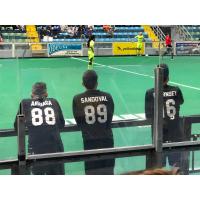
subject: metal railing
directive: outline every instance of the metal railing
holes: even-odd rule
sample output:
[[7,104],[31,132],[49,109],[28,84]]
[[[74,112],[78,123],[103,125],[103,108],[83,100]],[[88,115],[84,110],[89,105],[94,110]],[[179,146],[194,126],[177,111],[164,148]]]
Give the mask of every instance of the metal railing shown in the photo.
[[160,41],[165,41],[165,35],[162,30],[159,26],[155,25],[156,26],[151,26],[151,27],[153,30],[155,34],[156,34]]
[[181,34],[184,40],[186,41],[190,40],[194,40],[194,39],[190,33],[184,25],[180,25],[176,26],[178,30],[179,34]]
[[[154,144],[133,146],[100,149],[68,152],[52,153],[47,154],[31,155],[24,156],[25,148],[24,139],[25,137],[23,129],[23,116],[19,116],[19,123],[20,124],[18,131],[12,130],[14,129],[2,130],[0,132],[0,137],[4,137],[17,136],[18,134],[18,159],[6,160],[0,161],[0,169],[9,169],[13,167],[18,168],[33,164],[36,160],[39,161],[48,163],[49,162],[60,162],[68,162],[80,160],[90,159],[91,156],[106,156],[108,157],[112,155],[118,157],[128,154],[133,155],[144,155],[150,151],[157,152],[162,152],[162,150],[173,149],[180,149],[186,148],[191,151],[200,150],[200,141],[187,141],[171,143],[166,143],[162,144],[162,141],[158,140],[157,141],[158,144]],[[192,140],[197,140],[197,138],[200,138],[200,134],[191,135],[191,125],[194,123],[200,123],[200,115],[190,116],[182,117],[185,135]],[[151,120],[122,120],[118,121],[112,122],[112,128],[130,127],[137,126],[144,126],[151,125]],[[67,133],[72,131],[76,133],[80,129],[75,125],[68,125],[61,131]],[[155,146],[159,145],[158,148]],[[24,172],[22,169],[22,174]]]

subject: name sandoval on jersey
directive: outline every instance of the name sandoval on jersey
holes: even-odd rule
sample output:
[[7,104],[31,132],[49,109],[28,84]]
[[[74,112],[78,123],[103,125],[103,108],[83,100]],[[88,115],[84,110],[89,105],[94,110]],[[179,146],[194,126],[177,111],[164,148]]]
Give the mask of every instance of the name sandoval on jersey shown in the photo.
[[41,106],[39,107],[48,106],[52,106],[52,102],[49,100],[47,100],[43,102],[37,101],[33,101],[31,102],[31,106]]
[[96,102],[104,102],[108,101],[106,96],[98,96],[94,97],[87,97],[81,98],[81,103]]

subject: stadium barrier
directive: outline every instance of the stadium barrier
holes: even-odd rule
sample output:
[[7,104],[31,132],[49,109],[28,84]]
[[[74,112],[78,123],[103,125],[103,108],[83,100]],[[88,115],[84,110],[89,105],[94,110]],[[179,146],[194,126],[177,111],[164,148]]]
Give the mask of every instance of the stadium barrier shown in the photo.
[[[18,155],[19,155],[17,159],[5,160],[0,160],[0,169],[20,168],[23,171],[18,174],[24,174],[23,169],[24,165],[32,165],[36,160],[41,162],[45,164],[46,163],[57,161],[60,159],[62,160],[59,162],[74,162],[78,160],[88,160],[91,156],[95,157],[96,156],[101,156],[107,157],[115,155],[116,157],[120,157],[123,154],[130,154],[134,156],[142,155],[146,155],[148,152],[152,151],[156,153],[155,145],[154,144],[134,146],[122,147],[103,149],[94,150],[76,151],[60,153],[33,155],[29,155],[25,156],[25,135],[23,129],[23,119],[20,117],[22,120],[19,124],[20,124],[20,128],[17,132],[12,129],[4,130],[0,130],[0,137],[4,137],[17,136],[18,134]],[[162,144],[162,149],[167,150],[177,149],[181,150],[187,148],[187,150],[193,152],[200,149],[200,141],[197,141],[198,138],[200,138],[200,134],[191,134],[191,127],[193,123],[200,123],[200,115],[193,116],[189,116],[181,117],[183,124],[184,135],[187,135],[188,141],[172,143],[166,143]],[[112,122],[112,128],[130,127],[137,126],[146,126],[151,124],[151,121],[144,119],[146,120],[126,120],[116,121]],[[72,131],[76,133],[80,129],[75,125],[67,125],[61,132],[72,132]],[[192,153],[192,168],[191,172],[198,172],[199,169],[195,169],[194,164],[194,153]]]
[[[37,57],[41,57],[62,56],[87,56],[87,49],[86,42],[66,42],[58,43],[53,43],[0,43],[0,58],[20,58]],[[136,55],[136,42],[95,42],[95,56],[105,56],[126,55]],[[173,46],[173,51],[174,55],[200,55],[200,42],[189,41],[185,42],[180,42],[176,41]],[[143,46],[142,53],[144,55],[162,55],[166,54],[166,48],[163,42],[145,42]],[[37,44],[41,45],[42,49],[40,50],[34,50],[31,48],[33,44]],[[52,48],[55,51],[52,55]],[[153,47],[157,46],[157,48]]]

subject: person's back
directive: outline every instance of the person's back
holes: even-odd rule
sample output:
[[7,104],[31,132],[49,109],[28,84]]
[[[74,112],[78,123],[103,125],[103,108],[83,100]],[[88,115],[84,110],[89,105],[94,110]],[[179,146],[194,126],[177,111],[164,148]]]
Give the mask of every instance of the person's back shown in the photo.
[[[163,141],[180,141],[181,139],[181,134],[179,118],[180,105],[183,104],[184,101],[182,93],[179,87],[173,86],[164,83],[163,88],[163,128],[164,130],[168,130],[168,134],[163,134]],[[147,90],[145,98],[145,110],[146,118],[154,119],[154,88]],[[176,131],[176,134],[173,132]],[[175,128],[179,127],[178,128],[178,129]]]
[[55,99],[50,98],[47,98],[43,99],[26,99],[22,100],[21,104],[22,112],[25,116],[26,124],[27,129],[28,127],[29,138],[28,142],[29,146],[29,153],[44,153],[61,152],[63,151],[63,147],[62,142],[60,136],[60,129],[64,127],[64,121],[60,107],[58,103]]
[[110,137],[112,137],[111,124],[114,108],[114,106],[112,98],[110,94],[103,92],[99,90],[88,90],[74,97],[73,105],[75,117],[77,121],[77,123],[81,128],[83,132],[83,136],[87,139],[95,139],[99,138],[100,139]]
[[[28,129],[28,154],[39,154],[50,153],[63,152],[64,150],[62,141],[60,135],[60,131],[64,126],[65,122],[63,116],[59,103],[55,99],[51,98],[47,98],[48,95],[46,85],[47,84],[40,82],[33,84],[31,99],[23,99],[20,103],[18,114],[23,114],[25,117],[25,125]],[[64,174],[64,164],[56,163],[45,165],[40,165],[36,163],[31,169],[33,174]],[[16,130],[17,127],[17,123],[16,118],[14,124]]]
[[[85,150],[93,149],[110,148],[114,147],[113,132],[112,134],[111,124],[114,111],[114,103],[112,98],[110,94],[101,91],[97,89],[98,82],[97,81],[98,77],[95,71],[89,70],[84,73],[83,78],[83,85],[86,89],[86,91],[73,97],[73,114],[78,126],[81,128],[84,147]],[[86,174],[114,174],[114,167],[115,159],[104,159],[106,160],[89,161],[85,161],[85,168]]]
[[[181,126],[179,114],[180,109],[180,105],[183,104],[184,101],[182,93],[179,87],[171,86],[167,84],[169,80],[169,70],[167,65],[165,64],[160,64],[159,67],[163,68],[164,75],[163,86],[163,141],[164,143],[169,142],[176,142],[183,141],[184,137]],[[145,100],[145,114],[147,119],[152,119],[152,121],[154,121],[154,98],[155,94],[154,92],[154,88],[153,88],[146,91]],[[163,154],[163,158],[162,165],[165,166],[166,164],[166,159],[168,156],[169,164],[172,166],[176,165],[180,167],[181,165],[181,153],[177,152],[176,153],[174,152],[170,153],[167,152]],[[147,156],[147,168],[151,168],[151,161],[152,157],[151,156]],[[153,125],[152,127],[152,132],[153,130]]]

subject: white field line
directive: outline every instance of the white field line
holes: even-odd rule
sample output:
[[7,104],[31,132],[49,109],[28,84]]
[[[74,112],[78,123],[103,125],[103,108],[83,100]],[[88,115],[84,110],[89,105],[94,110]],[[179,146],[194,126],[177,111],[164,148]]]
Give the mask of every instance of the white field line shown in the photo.
[[[108,67],[108,68],[116,70],[121,71],[128,73],[137,75],[151,78],[154,78],[154,76],[152,76],[145,74],[135,72],[126,70],[120,69],[110,66],[97,63],[94,62],[94,64],[104,67]],[[195,87],[188,85],[183,84],[171,81],[168,82],[174,85],[177,85],[183,87],[196,90],[200,91],[200,88],[196,87]],[[83,62],[87,62],[88,61],[78,58],[71,57],[73,58],[71,59],[75,59]]]
[[126,66],[130,67],[129,66],[139,67],[143,67],[143,65],[110,65],[108,66],[117,67],[128,67]]
[[[148,75],[140,73],[130,71],[116,68],[111,66],[101,64],[97,63],[94,62],[94,64],[104,67],[106,67],[116,70],[125,72],[133,74],[147,77],[154,78],[153,76]],[[71,57],[73,58],[71,59],[75,59],[83,62],[87,62],[88,61],[78,58]]]

